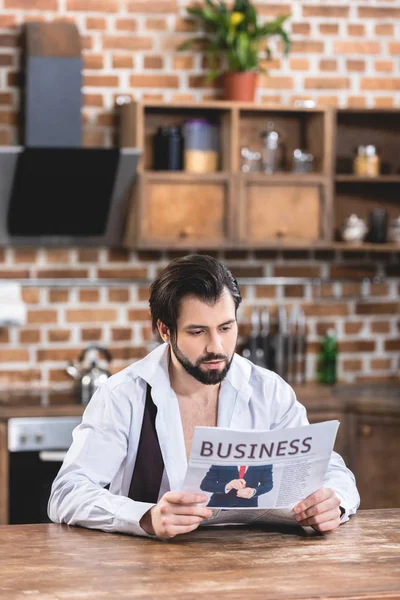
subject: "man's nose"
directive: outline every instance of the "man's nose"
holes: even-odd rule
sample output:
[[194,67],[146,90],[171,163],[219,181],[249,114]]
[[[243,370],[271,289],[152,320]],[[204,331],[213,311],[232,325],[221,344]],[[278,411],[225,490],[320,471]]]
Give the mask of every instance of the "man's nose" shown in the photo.
[[220,334],[217,332],[211,332],[209,338],[206,349],[208,353],[220,354],[223,353],[223,349],[222,340]]

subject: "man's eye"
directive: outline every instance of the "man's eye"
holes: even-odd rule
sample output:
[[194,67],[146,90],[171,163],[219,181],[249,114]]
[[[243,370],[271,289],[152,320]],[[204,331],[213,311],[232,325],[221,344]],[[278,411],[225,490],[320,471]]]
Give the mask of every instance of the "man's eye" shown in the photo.
[[201,334],[202,333],[204,332],[202,330],[198,330],[196,331],[191,331],[190,334],[194,336],[197,336]]
[[231,330],[232,326],[230,324],[229,326],[225,326],[221,328],[222,330],[222,331],[226,332]]

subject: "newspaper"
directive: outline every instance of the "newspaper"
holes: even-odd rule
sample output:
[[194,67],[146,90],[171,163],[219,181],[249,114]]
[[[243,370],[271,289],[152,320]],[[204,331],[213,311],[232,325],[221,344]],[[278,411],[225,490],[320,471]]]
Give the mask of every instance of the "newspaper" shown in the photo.
[[183,487],[184,491],[203,494],[208,497],[207,506],[213,509],[213,515],[203,525],[243,524],[253,522],[265,522],[296,523],[292,507],[323,486],[324,478],[330,459],[340,421],[334,420],[295,428],[275,430],[237,430],[209,427],[195,427],[188,467]]

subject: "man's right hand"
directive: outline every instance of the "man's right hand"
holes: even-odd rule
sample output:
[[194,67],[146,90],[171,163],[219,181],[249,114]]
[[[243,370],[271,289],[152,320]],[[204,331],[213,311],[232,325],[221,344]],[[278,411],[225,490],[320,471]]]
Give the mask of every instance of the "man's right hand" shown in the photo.
[[246,487],[246,483],[244,479],[237,479],[230,481],[225,487],[225,489],[227,492],[233,489],[239,490],[244,488]]
[[190,532],[198,528],[199,524],[213,515],[212,510],[204,506],[198,504],[207,502],[208,497],[204,495],[180,492],[167,492],[156,505],[144,514],[140,522],[140,526],[150,535],[155,535],[161,539],[170,539],[178,535]]

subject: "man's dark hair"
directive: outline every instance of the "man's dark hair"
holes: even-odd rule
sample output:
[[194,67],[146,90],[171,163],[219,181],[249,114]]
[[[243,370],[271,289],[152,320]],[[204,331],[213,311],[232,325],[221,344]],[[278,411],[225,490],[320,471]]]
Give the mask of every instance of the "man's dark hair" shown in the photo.
[[169,328],[171,335],[176,333],[180,301],[184,296],[192,295],[211,305],[217,302],[221,296],[225,288],[229,290],[234,301],[236,312],[242,300],[238,284],[236,280],[226,266],[211,256],[192,254],[172,261],[156,278],[150,288],[150,307],[153,331],[157,330],[158,319]]

